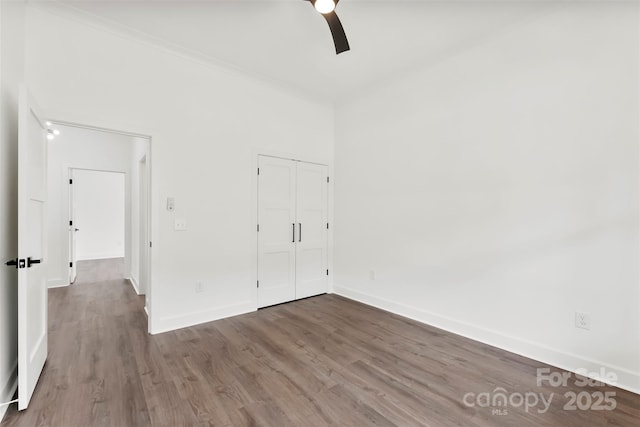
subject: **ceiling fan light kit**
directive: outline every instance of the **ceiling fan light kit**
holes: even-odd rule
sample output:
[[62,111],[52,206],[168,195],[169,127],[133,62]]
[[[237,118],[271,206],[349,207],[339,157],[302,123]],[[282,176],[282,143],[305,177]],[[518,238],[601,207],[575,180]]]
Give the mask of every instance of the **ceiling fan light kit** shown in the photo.
[[350,50],[350,47],[345,32],[340,20],[335,12],[335,8],[340,0],[313,0],[304,0],[310,2],[319,13],[321,13],[326,20],[329,26],[334,42],[336,53],[337,54]]
[[330,13],[331,12],[335,10],[335,6],[336,6],[333,0],[316,0],[314,6],[317,11],[322,14]]

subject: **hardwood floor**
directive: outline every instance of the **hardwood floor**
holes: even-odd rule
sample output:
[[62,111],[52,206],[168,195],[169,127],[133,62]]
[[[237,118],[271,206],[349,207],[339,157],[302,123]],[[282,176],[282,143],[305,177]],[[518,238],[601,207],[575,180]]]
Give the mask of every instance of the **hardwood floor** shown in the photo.
[[124,258],[113,258],[109,259],[82,261],[77,262],[77,275],[74,285],[88,283],[103,282],[113,280],[122,280],[124,276]]
[[[640,396],[612,387],[575,387],[573,376],[565,387],[536,386],[536,369],[546,365],[330,294],[265,309],[258,312],[154,336],[147,335],[143,297],[136,296],[130,285],[118,275],[119,260],[104,260],[83,265],[74,286],[49,290],[49,358],[29,408],[21,414],[12,406],[1,426],[213,426],[322,426],[326,425],[357,426],[637,426],[640,419]],[[566,392],[615,392],[616,410],[564,410]],[[483,407],[471,405],[484,393],[493,393],[499,386],[513,402],[509,406]],[[533,402],[533,394],[552,400],[548,411],[541,401],[527,410],[518,404],[517,393]]]

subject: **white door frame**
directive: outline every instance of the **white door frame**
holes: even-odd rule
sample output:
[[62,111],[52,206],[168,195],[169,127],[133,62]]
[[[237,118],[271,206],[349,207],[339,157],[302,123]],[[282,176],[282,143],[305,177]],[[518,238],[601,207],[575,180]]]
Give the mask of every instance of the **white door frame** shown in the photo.
[[[152,173],[153,157],[152,153],[153,143],[153,139],[150,131],[148,134],[142,133],[119,130],[111,128],[96,126],[55,118],[56,114],[49,114],[49,121],[54,124],[83,129],[110,133],[132,137],[141,138],[147,140],[147,150],[145,155],[146,161],[147,191],[148,207],[147,211],[148,249],[147,264],[146,268],[147,274],[147,291],[146,302],[149,316],[147,320],[148,329],[148,333],[152,333],[153,329],[152,310],[154,301],[152,295],[153,280],[152,279],[153,252],[151,249],[151,244],[155,232],[154,225],[152,205],[153,177]],[[127,174],[127,181],[126,185],[130,186],[128,180],[130,175],[129,171],[125,171]],[[65,168],[82,169],[77,167],[65,166]],[[105,172],[124,172],[122,171],[109,171],[105,170]],[[131,215],[129,211],[128,216],[130,220]],[[88,171],[94,169],[84,169]]]
[[149,243],[150,229],[149,223],[150,201],[149,181],[147,156],[146,153],[138,162],[139,166],[144,164],[144,168],[140,167],[139,171],[143,172],[138,177],[138,184],[139,188],[138,193],[139,202],[138,211],[138,221],[139,231],[138,247],[139,283],[139,290],[145,294],[145,311],[149,316],[149,303],[151,290],[149,284],[149,263],[148,261],[150,253]]
[[76,201],[75,196],[74,187],[72,184],[74,176],[74,169],[70,168],[68,170],[68,193],[69,201],[68,205],[69,213],[69,239],[68,237],[69,245],[69,254],[68,258],[70,272],[69,275],[69,285],[73,284],[77,277],[77,257],[76,234],[79,229],[77,229],[77,222],[75,204]]

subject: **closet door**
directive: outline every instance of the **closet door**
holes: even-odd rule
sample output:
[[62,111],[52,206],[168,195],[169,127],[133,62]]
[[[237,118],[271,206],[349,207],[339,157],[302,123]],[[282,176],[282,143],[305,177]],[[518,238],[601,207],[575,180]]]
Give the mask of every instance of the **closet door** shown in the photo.
[[297,162],[297,188],[296,207],[298,232],[296,238],[296,288],[295,295],[296,299],[304,298],[324,293],[328,291],[327,262],[328,231],[327,226],[327,166]]
[[287,160],[263,156],[259,156],[258,197],[258,308],[294,300],[296,296],[295,271],[295,227],[297,227],[295,215],[296,203],[296,162]]

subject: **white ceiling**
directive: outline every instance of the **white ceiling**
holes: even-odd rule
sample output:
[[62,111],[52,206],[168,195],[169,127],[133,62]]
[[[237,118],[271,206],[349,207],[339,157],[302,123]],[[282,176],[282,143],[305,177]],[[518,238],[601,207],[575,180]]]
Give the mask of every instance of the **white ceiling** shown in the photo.
[[161,44],[190,55],[245,72],[327,101],[340,101],[420,65],[434,62],[550,7],[550,2],[542,1],[523,2],[515,0],[494,2],[477,1],[387,0],[342,0],[336,10],[342,21],[352,50],[336,56],[329,29],[325,21],[306,0],[204,0],[196,1],[58,0],[57,7],[135,36]]

